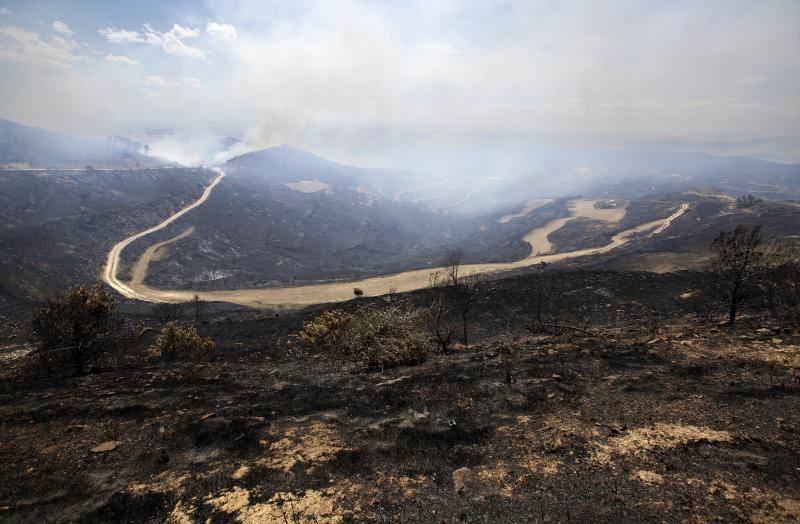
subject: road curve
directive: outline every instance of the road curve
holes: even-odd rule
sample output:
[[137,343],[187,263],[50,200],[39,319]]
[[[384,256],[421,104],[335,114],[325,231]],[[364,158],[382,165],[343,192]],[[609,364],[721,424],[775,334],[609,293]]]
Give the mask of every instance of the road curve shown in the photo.
[[[401,293],[427,287],[431,275],[443,268],[432,268],[415,270],[345,282],[335,282],[287,287],[208,291],[167,290],[150,287],[137,279],[127,284],[117,278],[120,256],[123,249],[136,240],[165,227],[205,202],[214,188],[226,174],[218,169],[219,174],[205,190],[200,199],[179,211],[159,224],[125,239],[114,246],[109,253],[102,277],[108,284],[125,297],[150,302],[190,302],[196,293],[202,300],[227,302],[253,307],[298,306],[347,300],[353,297],[353,287],[359,287],[367,297],[384,294],[392,288]],[[568,259],[605,253],[624,245],[636,235],[649,231],[651,235],[661,233],[688,210],[689,204],[684,203],[668,217],[643,224],[616,234],[607,245],[562,253],[545,253],[550,247],[542,239],[571,219],[588,215],[595,219],[617,223],[624,215],[624,210],[599,210],[593,207],[593,200],[572,200],[568,206],[573,216],[556,219],[547,224],[528,233],[523,240],[533,245],[530,255],[517,261],[502,263],[468,264],[461,267],[463,273],[493,273],[526,267],[543,262],[551,263]]]
[[226,173],[220,169],[212,168],[218,174],[206,188],[198,200],[180,210],[165,220],[155,226],[131,236],[114,245],[108,254],[102,277],[107,284],[125,297],[144,301],[159,302],[159,299],[145,296],[139,293],[117,278],[121,254],[125,247],[142,237],[163,229],[190,211],[201,205],[206,201],[217,184],[225,177]]

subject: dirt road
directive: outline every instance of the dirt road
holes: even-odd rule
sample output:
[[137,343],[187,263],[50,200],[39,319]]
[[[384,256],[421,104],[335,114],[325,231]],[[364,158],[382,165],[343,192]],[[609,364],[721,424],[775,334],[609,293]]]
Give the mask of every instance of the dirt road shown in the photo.
[[[218,175],[206,189],[200,199],[156,226],[129,237],[115,245],[109,253],[103,277],[109,285],[126,297],[151,302],[183,302],[191,300],[197,292],[202,300],[227,302],[253,307],[298,306],[326,302],[344,301],[353,297],[353,288],[358,286],[368,297],[384,294],[394,287],[399,293],[428,287],[431,274],[436,272],[438,268],[406,271],[394,274],[352,281],[285,287],[210,291],[168,290],[154,288],[143,283],[148,263],[160,248],[178,239],[173,238],[153,246],[144,254],[145,260],[136,263],[135,278],[127,284],[117,278],[120,255],[123,249],[134,241],[163,228],[206,201],[211,192],[224,176],[224,172],[220,171]],[[617,222],[625,216],[625,208],[599,209],[594,206],[596,200],[582,199],[569,202],[570,217],[556,219],[528,233],[523,239],[532,245],[531,255],[513,262],[503,263],[469,264],[462,267],[463,272],[488,273],[504,271],[530,266],[543,262],[549,263],[568,259],[605,253],[625,244],[636,234],[654,230],[651,234],[661,233],[688,209],[688,204],[682,204],[678,210],[667,218],[646,223],[619,233],[606,245],[563,253],[546,254],[552,247],[547,239],[548,235],[561,227],[569,221],[580,217],[611,222]],[[185,230],[179,237],[190,234]]]
[[218,174],[206,188],[200,198],[193,203],[183,208],[165,220],[155,226],[129,237],[114,245],[108,254],[102,277],[106,283],[125,297],[146,301],[160,301],[158,298],[139,293],[133,287],[119,280],[117,276],[120,262],[120,256],[124,248],[136,240],[166,227],[193,209],[201,205],[207,200],[214,188],[225,176],[225,171],[214,169]]

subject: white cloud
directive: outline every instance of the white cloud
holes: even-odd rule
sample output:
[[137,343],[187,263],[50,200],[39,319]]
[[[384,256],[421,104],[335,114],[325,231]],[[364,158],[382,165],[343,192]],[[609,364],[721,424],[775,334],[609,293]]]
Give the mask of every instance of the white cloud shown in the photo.
[[168,87],[172,84],[160,76],[152,75],[146,75],[143,79],[142,83],[145,87],[152,88],[161,88]]
[[153,75],[146,75],[143,79],[142,83],[145,87],[152,88],[159,88],[168,87],[170,84],[163,78],[159,76]]
[[142,85],[146,88],[153,89],[174,88],[179,87],[198,88],[202,87],[202,83],[199,78],[189,77],[184,77],[176,79],[166,79],[160,76],[154,75],[146,75],[142,81]]
[[71,37],[74,33],[74,31],[70,29],[68,25],[61,21],[54,21],[52,25],[52,29],[57,32]]
[[197,30],[187,28],[174,24],[172,29],[168,32],[160,32],[153,29],[149,24],[145,24],[144,29],[144,34],[147,44],[159,47],[166,53],[178,56],[186,56],[192,58],[205,58],[205,54],[201,49],[184,43],[180,38],[190,38],[198,35]]
[[138,63],[137,61],[126,56],[122,55],[117,55],[109,54],[105,56],[105,61],[112,63],[116,63],[129,65],[133,65]]
[[4,7],[0,6],[0,15],[8,15],[12,14],[12,11],[6,7]]
[[113,44],[124,43],[143,43],[145,40],[138,32],[118,29],[114,27],[108,27],[97,31],[105,37],[108,42]]
[[174,34],[177,38],[193,38],[199,36],[199,30],[181,26],[178,24],[174,24],[170,32]]
[[112,27],[100,29],[99,33],[105,37],[108,42],[113,44],[124,43],[142,43],[161,48],[165,53],[178,56],[185,56],[193,58],[205,58],[205,53],[199,48],[187,44],[181,40],[199,36],[199,30],[174,24],[169,32],[161,32],[154,29],[148,24],[144,24],[142,33],[135,31],[123,30]]
[[78,45],[72,40],[56,36],[52,37],[52,42],[47,42],[41,39],[39,35],[19,27],[9,26],[0,26],[0,60],[16,62],[33,63],[61,68],[71,68],[73,64],[85,59],[72,51]]
[[237,38],[237,31],[233,25],[214,22],[208,22],[206,28],[206,32],[212,42],[231,42]]

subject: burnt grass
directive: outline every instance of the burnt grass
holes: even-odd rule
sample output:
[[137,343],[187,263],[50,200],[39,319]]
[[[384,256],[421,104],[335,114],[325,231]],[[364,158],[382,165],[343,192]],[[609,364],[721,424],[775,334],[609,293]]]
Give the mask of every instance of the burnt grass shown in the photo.
[[[319,522],[740,521],[796,521],[800,514],[800,334],[750,310],[734,330],[696,319],[688,293],[703,279],[696,273],[653,274],[584,271],[526,275],[490,282],[474,310],[474,343],[414,366],[357,374],[322,354],[299,349],[291,335],[323,306],[296,312],[265,313],[208,305],[200,331],[215,338],[222,356],[213,364],[143,363],[72,378],[19,377],[9,365],[0,388],[0,520],[12,522],[233,522]],[[564,279],[560,293],[565,322],[591,331],[528,331],[535,314],[534,297],[543,277]],[[462,490],[455,491],[453,472],[468,467]],[[111,440],[118,443],[112,451],[92,452],[92,448]],[[403,297],[425,304],[425,291]],[[353,309],[370,300],[336,306]]]

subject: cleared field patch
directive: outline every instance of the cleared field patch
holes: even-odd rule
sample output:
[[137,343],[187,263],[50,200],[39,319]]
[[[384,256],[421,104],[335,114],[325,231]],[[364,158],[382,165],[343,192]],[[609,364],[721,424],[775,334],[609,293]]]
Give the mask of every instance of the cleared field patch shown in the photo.
[[517,213],[506,215],[499,219],[499,223],[504,224],[516,218],[520,218],[526,216],[536,209],[553,202],[553,199],[545,198],[541,198],[537,199],[533,199],[526,202],[522,210]]
[[286,185],[292,189],[305,193],[315,193],[327,189],[329,185],[319,181],[301,181],[299,182],[287,183]]

